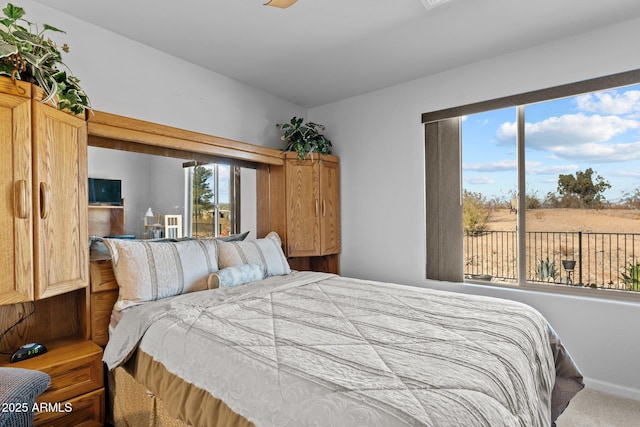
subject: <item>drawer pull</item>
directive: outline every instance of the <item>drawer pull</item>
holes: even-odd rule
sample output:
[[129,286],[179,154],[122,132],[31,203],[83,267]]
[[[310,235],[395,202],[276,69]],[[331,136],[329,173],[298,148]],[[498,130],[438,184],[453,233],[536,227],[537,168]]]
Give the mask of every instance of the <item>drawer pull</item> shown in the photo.
[[46,219],[49,215],[50,195],[50,190],[48,184],[45,182],[40,182],[40,215],[42,219]]
[[27,189],[27,184],[26,180],[18,180],[16,183],[16,192],[15,194],[17,205],[16,209],[18,218],[25,219],[28,217]]

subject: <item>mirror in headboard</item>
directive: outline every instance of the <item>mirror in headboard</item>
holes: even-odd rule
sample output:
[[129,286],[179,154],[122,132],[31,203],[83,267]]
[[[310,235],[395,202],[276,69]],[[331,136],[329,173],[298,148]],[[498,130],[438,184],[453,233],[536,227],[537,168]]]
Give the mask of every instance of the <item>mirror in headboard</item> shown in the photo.
[[[255,237],[256,223],[256,171],[247,164],[240,166],[221,158],[205,158],[197,156],[198,160],[90,146],[88,150],[88,174],[90,178],[120,181],[122,204],[89,201],[90,235],[100,236],[113,235],[136,238],[182,237],[211,237],[248,231]],[[172,224],[181,230],[177,233],[169,228]],[[180,223],[169,224],[178,218]]]
[[[271,216],[263,212],[269,204],[271,188],[264,185],[269,181],[258,177],[267,176],[273,166],[280,170],[284,164],[282,151],[266,147],[97,111],[93,111],[88,120],[88,172],[90,177],[122,179],[122,195],[124,208],[119,211],[123,218],[109,217],[110,232],[138,237],[147,237],[158,219],[165,215],[183,215],[185,235],[190,235],[192,229],[189,225],[194,214],[201,214],[203,209],[195,204],[185,189],[185,165],[206,165],[215,163],[238,167],[237,173],[231,175],[228,181],[230,186],[235,182],[235,188],[228,191],[236,194],[240,189],[240,197],[236,197],[236,217],[241,219],[234,232],[252,231],[254,237],[259,237],[272,227]],[[227,207],[218,202],[218,210],[213,215],[221,221],[214,221],[217,235],[226,231],[219,228]],[[210,208],[205,207],[203,216],[212,216]]]

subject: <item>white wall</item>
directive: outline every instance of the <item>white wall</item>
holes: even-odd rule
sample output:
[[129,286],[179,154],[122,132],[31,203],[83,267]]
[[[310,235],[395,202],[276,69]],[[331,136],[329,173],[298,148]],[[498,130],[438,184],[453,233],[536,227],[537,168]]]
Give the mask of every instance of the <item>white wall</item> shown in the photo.
[[437,110],[640,68],[640,59],[637,44],[640,39],[640,19],[588,34],[504,56],[310,110],[309,119],[327,126],[327,134],[341,159],[342,248],[341,271],[343,275],[515,299],[533,305],[545,315],[560,335],[593,387],[640,399],[640,370],[637,365],[640,354],[640,305],[602,300],[555,295],[547,293],[425,281],[424,170],[424,141],[421,113]]

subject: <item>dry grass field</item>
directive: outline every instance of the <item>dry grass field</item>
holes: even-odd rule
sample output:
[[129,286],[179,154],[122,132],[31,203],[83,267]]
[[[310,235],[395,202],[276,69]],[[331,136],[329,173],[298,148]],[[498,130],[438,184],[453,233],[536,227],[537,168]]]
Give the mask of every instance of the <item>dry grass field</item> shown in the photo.
[[[577,260],[572,277],[573,283],[602,288],[629,289],[622,276],[630,265],[640,261],[640,210],[618,209],[558,209],[531,209],[527,213],[527,279],[531,281],[543,281],[553,283],[566,284],[568,274],[562,266],[562,260]],[[465,237],[465,274],[470,275],[491,275],[493,280],[512,281],[516,277],[517,263],[515,256],[516,241],[515,237],[516,223],[516,214],[508,209],[497,209],[492,212],[488,225],[488,233]],[[553,277],[541,278],[539,268],[546,259],[556,269]]]
[[[578,209],[559,208],[555,209],[536,209],[527,211],[527,231],[568,232],[621,233],[640,233],[640,210],[620,209]],[[492,212],[489,222],[489,230],[515,230],[516,222],[516,214],[506,209],[497,209]]]

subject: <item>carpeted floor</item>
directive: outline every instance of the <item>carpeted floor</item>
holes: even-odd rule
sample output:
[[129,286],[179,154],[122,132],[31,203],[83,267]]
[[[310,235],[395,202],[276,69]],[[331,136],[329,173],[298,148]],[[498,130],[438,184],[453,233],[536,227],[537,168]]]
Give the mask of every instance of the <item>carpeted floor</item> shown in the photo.
[[557,420],[557,427],[636,427],[640,426],[640,401],[627,399],[613,395],[600,392],[585,388],[575,396],[565,411]]

